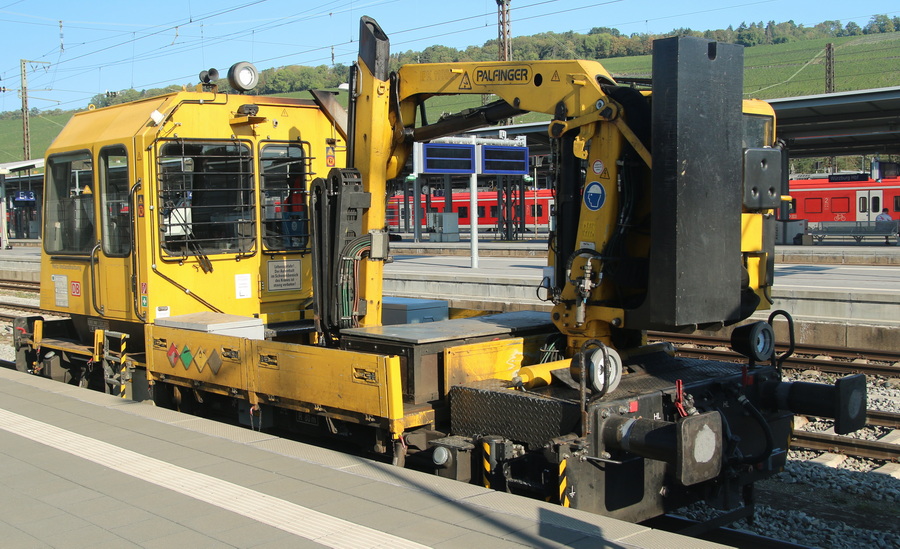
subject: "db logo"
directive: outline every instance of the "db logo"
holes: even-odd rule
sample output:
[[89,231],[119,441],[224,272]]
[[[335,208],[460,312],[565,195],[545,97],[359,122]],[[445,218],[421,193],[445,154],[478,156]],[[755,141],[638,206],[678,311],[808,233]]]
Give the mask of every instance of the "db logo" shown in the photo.
[[76,281],[72,281],[74,282],[71,282],[71,295],[77,297],[81,296],[81,283]]

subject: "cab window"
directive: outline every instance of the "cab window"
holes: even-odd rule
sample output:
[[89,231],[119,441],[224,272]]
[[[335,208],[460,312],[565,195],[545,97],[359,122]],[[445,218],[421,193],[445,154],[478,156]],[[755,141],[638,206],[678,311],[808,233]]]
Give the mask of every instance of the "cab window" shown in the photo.
[[96,243],[94,226],[93,175],[93,166],[90,151],[76,151],[52,155],[48,158],[45,173],[45,182],[44,248],[47,253],[66,254],[89,254]]
[[309,252],[309,228],[307,211],[308,187],[310,172],[309,157],[301,144],[267,144],[262,149],[260,155],[260,190],[262,205],[261,211],[263,232],[263,240],[266,250],[277,251]]
[[774,122],[771,116],[744,114],[743,119],[742,145],[744,149],[771,147],[774,142],[774,133],[773,128]]
[[108,256],[127,256],[131,250],[131,241],[132,227],[130,213],[128,164],[127,153],[124,146],[111,146],[101,150],[98,158],[100,182],[102,190],[101,196],[102,226],[101,237],[104,253]]
[[157,170],[159,184],[158,207],[161,246],[169,256],[203,256],[219,254],[246,254],[255,250],[256,242],[255,196],[253,180],[253,161],[250,148],[244,143],[234,141],[224,142],[179,140],[163,142],[159,148]]

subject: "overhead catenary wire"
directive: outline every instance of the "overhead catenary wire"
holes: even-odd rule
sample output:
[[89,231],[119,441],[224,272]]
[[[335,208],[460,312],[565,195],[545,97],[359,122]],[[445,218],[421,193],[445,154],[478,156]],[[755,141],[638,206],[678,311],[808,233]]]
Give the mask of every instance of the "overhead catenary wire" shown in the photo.
[[[256,47],[267,42],[259,36],[268,30],[335,13],[359,11],[367,7],[385,3],[371,2],[367,3],[342,1],[329,2],[286,16],[241,20],[247,24],[239,31],[215,34],[209,32],[210,27],[235,24],[235,21],[214,21],[217,17],[268,1],[255,0],[226,8],[195,15],[189,12],[189,18],[170,21],[162,25],[141,28],[130,23],[117,23],[103,24],[116,27],[104,29],[97,21],[80,21],[66,22],[66,29],[76,29],[82,26],[115,34],[118,29],[125,29],[114,36],[124,39],[115,44],[99,48],[59,61],[60,66],[54,74],[53,84],[57,84],[85,71],[138,62],[160,59],[168,55],[176,55],[219,41],[239,41],[246,39]],[[449,30],[392,42],[395,46],[432,41],[448,35],[474,31],[483,32],[491,10],[465,17],[446,18],[432,24],[392,30],[392,36],[403,36],[431,29],[445,28],[470,20],[477,24],[467,28]],[[300,64],[322,64],[330,61],[332,46],[336,49],[338,62],[356,55],[352,40],[295,50],[277,56],[251,60],[257,63],[263,63],[287,60]],[[513,4],[512,9],[515,13],[514,21],[519,22],[575,12],[627,1],[623,0],[608,0],[604,2],[588,2],[567,8],[560,8],[559,3],[563,0],[542,0],[524,4]],[[121,46],[131,45],[132,54],[111,62],[89,64],[64,74],[73,61],[80,59],[87,60],[102,52]],[[136,46],[141,40],[167,32],[172,32],[177,27],[183,40],[169,48],[151,47],[142,52]],[[649,21],[657,21],[760,4],[771,0],[762,0],[700,10],[688,11],[639,19],[642,25]],[[183,82],[194,77],[193,73],[162,78],[152,82],[131,82],[132,87],[144,88]],[[184,29],[203,22],[205,39],[201,39]],[[47,25],[58,25],[59,21],[48,14],[41,23]],[[631,24],[638,21],[611,21],[606,25],[619,26]],[[104,90],[99,89],[91,91],[84,90],[85,100]],[[81,45],[74,43],[66,46],[67,53]],[[78,103],[78,99],[62,103],[66,105]]]

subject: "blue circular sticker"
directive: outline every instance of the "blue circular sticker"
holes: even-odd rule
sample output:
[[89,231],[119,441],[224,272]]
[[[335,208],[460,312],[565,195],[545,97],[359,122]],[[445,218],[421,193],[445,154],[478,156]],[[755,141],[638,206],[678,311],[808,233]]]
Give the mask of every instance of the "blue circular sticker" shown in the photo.
[[596,211],[603,207],[606,199],[606,192],[604,187],[598,182],[592,182],[586,187],[583,200],[588,209],[592,211]]

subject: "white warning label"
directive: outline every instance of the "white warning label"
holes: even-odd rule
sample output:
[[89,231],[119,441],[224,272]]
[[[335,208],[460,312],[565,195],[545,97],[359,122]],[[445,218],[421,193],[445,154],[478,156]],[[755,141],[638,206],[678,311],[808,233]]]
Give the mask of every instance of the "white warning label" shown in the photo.
[[267,262],[267,291],[294,291],[302,289],[302,281],[301,260],[279,260]]
[[55,306],[69,308],[69,290],[68,277],[65,275],[52,275],[51,278],[54,286]]

